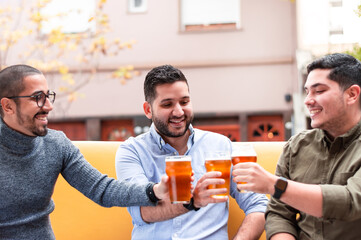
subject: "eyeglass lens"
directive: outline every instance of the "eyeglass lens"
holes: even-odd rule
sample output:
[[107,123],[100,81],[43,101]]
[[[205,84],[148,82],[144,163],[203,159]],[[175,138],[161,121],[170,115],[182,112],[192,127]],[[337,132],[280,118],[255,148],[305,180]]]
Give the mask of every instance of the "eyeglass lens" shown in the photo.
[[55,92],[48,92],[48,94],[46,94],[42,92],[37,95],[36,96],[37,105],[40,107],[43,107],[45,104],[47,96],[48,97],[50,102],[53,103],[54,103],[55,99]]

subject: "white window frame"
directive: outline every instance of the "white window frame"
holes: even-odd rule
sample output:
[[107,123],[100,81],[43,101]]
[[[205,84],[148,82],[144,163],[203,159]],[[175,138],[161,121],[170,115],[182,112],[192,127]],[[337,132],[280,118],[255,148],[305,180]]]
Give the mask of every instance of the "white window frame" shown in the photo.
[[41,14],[47,16],[48,20],[42,22],[42,28],[41,30],[43,34],[48,34],[54,29],[61,27],[61,31],[64,33],[80,33],[89,31],[94,33],[96,28],[96,21],[89,21],[95,14],[96,3],[95,0],[53,0],[41,10]]
[[144,13],[146,12],[148,7],[147,4],[147,0],[128,0],[128,12],[131,13]]
[[234,29],[241,29],[241,0],[180,0],[180,27],[181,31],[204,30]]

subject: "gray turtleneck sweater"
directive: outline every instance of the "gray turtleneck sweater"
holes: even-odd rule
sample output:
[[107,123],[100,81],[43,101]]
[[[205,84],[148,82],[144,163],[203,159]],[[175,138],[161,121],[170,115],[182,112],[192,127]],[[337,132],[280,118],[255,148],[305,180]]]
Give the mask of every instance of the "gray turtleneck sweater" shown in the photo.
[[51,198],[58,175],[61,174],[69,184],[81,192],[87,197],[102,206],[108,207],[115,206],[154,205],[149,200],[146,194],[146,188],[148,184],[138,185],[119,181],[102,174],[88,163],[80,152],[62,132],[49,129],[48,134],[43,137],[30,137],[13,130],[6,125],[0,117],[0,239],[28,240],[55,239],[50,223],[49,215],[54,209],[54,204]]

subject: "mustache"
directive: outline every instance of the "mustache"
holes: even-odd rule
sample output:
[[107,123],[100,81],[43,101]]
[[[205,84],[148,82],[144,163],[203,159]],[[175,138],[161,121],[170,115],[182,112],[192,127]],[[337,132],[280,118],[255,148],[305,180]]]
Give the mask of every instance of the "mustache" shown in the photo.
[[36,117],[38,115],[48,115],[49,112],[43,111],[36,113],[34,117]]

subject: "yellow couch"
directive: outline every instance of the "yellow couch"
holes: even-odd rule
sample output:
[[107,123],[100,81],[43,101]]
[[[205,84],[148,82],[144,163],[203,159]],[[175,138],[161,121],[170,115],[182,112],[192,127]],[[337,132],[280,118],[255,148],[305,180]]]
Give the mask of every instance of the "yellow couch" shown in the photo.
[[[101,207],[85,197],[79,192],[73,188],[60,176],[57,182],[53,198],[55,205],[55,210],[50,216],[55,235],[58,240],[84,239],[89,240],[124,240],[131,239],[132,226],[131,217],[125,208],[116,207],[108,208]],[[111,177],[116,177],[114,160],[116,151],[121,142],[79,141],[74,141],[74,144],[78,147],[85,157],[95,168]],[[258,158],[258,163],[270,172],[274,173],[277,161],[281,153],[284,142],[253,142]],[[243,211],[239,209],[235,201],[231,197],[230,204],[230,210],[228,228],[230,238],[234,236],[244,217]],[[266,239],[264,233],[260,239]]]

